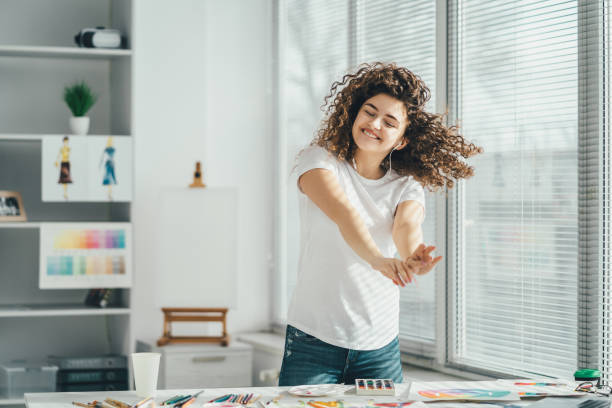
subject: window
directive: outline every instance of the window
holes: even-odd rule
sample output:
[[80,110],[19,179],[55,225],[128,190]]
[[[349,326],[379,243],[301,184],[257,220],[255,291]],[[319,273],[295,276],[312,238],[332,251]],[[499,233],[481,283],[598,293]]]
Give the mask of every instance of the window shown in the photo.
[[587,112],[592,109],[598,111],[598,100],[589,95],[598,88],[589,86],[597,82],[597,58],[586,58],[586,50],[597,41],[597,17],[587,18],[585,14],[592,9],[597,13],[597,6],[565,0],[494,2],[463,0],[453,2],[450,18],[453,34],[450,49],[453,84],[451,88],[455,116],[461,120],[463,135],[485,148],[485,153],[472,161],[476,171],[474,178],[460,185],[454,194],[450,237],[454,244],[453,314],[449,323],[454,340],[449,353],[449,362],[469,367],[528,376],[534,374],[569,377],[579,364],[584,334],[593,331],[593,324],[587,322],[594,301],[584,301],[593,282],[597,283],[597,268],[587,266],[598,246],[597,234],[589,233],[593,226],[591,213],[597,214],[597,195],[583,194],[599,176],[586,147],[597,143],[599,133],[588,126]]
[[[395,62],[410,69],[421,76],[435,96],[436,60],[435,2],[430,0],[398,3],[392,0],[313,1],[286,0],[278,2],[279,46],[279,94],[281,113],[279,123],[279,160],[282,173],[279,177],[279,207],[283,216],[279,229],[278,263],[280,273],[277,291],[281,300],[276,305],[276,321],[284,321],[288,301],[295,284],[299,244],[298,206],[295,187],[287,185],[288,176],[294,164],[293,159],[300,149],[312,140],[323,116],[320,107],[332,83],[362,62]],[[433,273],[420,279],[418,288],[403,289],[401,297],[400,335],[403,349],[420,354],[433,352],[435,333],[431,322],[435,320],[435,277]],[[427,194],[427,213],[424,231],[426,242],[436,242],[436,208],[435,195]],[[435,97],[429,103],[430,110],[435,110]]]
[[398,2],[379,0],[308,1],[278,0],[279,54],[278,76],[279,106],[279,184],[278,276],[276,321],[282,324],[295,279],[299,232],[295,186],[286,185],[296,152],[313,138],[323,114],[319,108],[332,82],[361,62],[394,61],[420,74],[433,92],[430,109],[441,113],[448,106],[451,124],[459,120],[462,135],[484,148],[485,153],[470,160],[476,171],[474,178],[458,184],[447,196],[428,194],[425,240],[446,248],[446,265],[420,281],[420,286],[402,290],[401,300],[400,340],[404,353],[435,358],[431,366],[521,376],[545,375],[567,377],[578,367],[601,367],[607,380],[612,379],[612,350],[610,243],[612,232],[610,218],[610,165],[609,4],[603,0],[571,0],[511,1],[451,0]]

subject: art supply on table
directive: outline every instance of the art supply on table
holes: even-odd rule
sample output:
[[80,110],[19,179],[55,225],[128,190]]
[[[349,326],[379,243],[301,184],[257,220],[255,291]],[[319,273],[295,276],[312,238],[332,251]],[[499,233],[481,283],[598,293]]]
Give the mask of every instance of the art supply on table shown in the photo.
[[132,406],[131,405],[111,398],[107,398],[106,397],[105,402],[115,407],[120,408],[129,408]]
[[132,408],[137,408],[145,406],[152,402],[154,402],[153,397],[148,397],[144,399],[133,405]]
[[[235,406],[252,404],[260,399],[262,395],[251,393],[247,394],[227,394],[213,399],[207,402],[206,406],[215,406],[220,407],[222,403],[223,407],[236,405]],[[220,405],[213,405],[218,404]]]
[[204,403],[201,408],[243,408],[244,406],[240,404],[235,403],[225,402],[212,403],[208,402],[209,403]]
[[187,398],[191,396],[187,395],[176,395],[172,397],[171,397],[161,403],[160,405],[171,405],[176,403],[179,402],[179,401]]
[[558,380],[526,379],[501,379],[496,382],[511,391],[517,392],[520,398],[527,398],[547,396],[561,396],[565,397],[580,396],[581,394],[574,389],[575,385],[571,382],[557,379]]
[[567,386],[567,384],[565,383],[559,383],[539,382],[515,382],[514,385],[519,386]]
[[[499,381],[441,381],[439,382],[412,382],[409,393],[405,396],[406,400],[431,402],[436,401],[454,401],[458,400],[475,401],[519,401],[520,397],[516,386],[512,385],[513,382],[508,385]],[[533,391],[525,389],[524,391]]]
[[598,388],[600,385],[601,372],[596,369],[582,369],[575,371],[574,376],[575,381],[584,382],[593,382]]
[[534,408],[610,408],[610,400],[607,398],[595,397],[597,398],[579,398],[547,397],[529,405],[529,408],[533,407]]
[[356,379],[355,382],[356,395],[395,395],[395,388],[394,383],[392,379]]
[[293,387],[288,390],[288,393],[295,396],[309,397],[320,396],[327,396],[339,394],[345,392],[345,387],[341,385],[335,384],[324,384],[320,385],[302,385]]
[[174,403],[174,407],[177,408],[184,408],[190,405],[194,402],[195,402],[199,394],[200,394],[205,390],[202,390],[192,395],[187,396],[187,398],[179,401],[179,402]]
[[132,405],[116,400],[107,397],[104,401],[99,401],[95,400],[91,402],[84,403],[73,401],[72,405],[89,408],[128,408],[143,407],[147,405],[151,402],[153,402],[152,398],[147,401],[145,401],[141,404]]

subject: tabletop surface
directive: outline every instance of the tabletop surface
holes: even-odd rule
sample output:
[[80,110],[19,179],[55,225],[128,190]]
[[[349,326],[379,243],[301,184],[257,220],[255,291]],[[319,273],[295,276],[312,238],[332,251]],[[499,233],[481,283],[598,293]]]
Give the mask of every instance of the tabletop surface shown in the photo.
[[[246,394],[250,393],[262,395],[259,401],[264,404],[249,404],[250,408],[268,408],[266,403],[275,399],[282,405],[290,407],[294,401],[296,406],[306,406],[301,401],[331,401],[341,399],[346,403],[351,402],[363,403],[364,408],[368,401],[375,403],[387,403],[403,401],[407,401],[411,383],[396,383],[395,388],[395,396],[366,396],[356,395],[354,385],[342,385],[338,386],[341,392],[333,396],[323,397],[296,397],[288,393],[289,387],[254,387],[232,388],[186,389],[158,390],[154,398],[155,404],[149,404],[145,407],[160,406],[161,402],[177,395],[195,394],[196,392],[203,391],[191,407],[200,407],[212,400],[227,394]],[[95,400],[103,401],[108,397],[129,404],[135,404],[143,399],[133,391],[98,391],[94,392],[25,393],[25,400],[27,408],[74,408],[73,402],[89,403]],[[533,404],[535,400],[522,400],[520,401],[507,401],[488,404],[482,402],[474,403],[453,401],[429,403],[425,404],[421,402],[410,404],[410,408],[426,407],[441,408],[459,407],[468,408],[517,408],[526,407]]]

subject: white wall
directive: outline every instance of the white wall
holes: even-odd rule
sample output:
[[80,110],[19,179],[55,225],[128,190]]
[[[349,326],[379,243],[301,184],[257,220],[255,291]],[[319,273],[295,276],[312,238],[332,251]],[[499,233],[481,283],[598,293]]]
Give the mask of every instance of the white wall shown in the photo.
[[[132,208],[135,248],[135,284],[133,292],[134,319],[133,324],[136,339],[157,339],[162,333],[162,316],[155,299],[163,289],[159,283],[164,272],[155,261],[157,226],[157,201],[163,188],[173,186],[184,186],[189,183],[196,160],[202,160],[205,182],[210,186],[236,187],[239,193],[238,216],[239,233],[235,252],[238,259],[237,284],[238,306],[228,314],[229,334],[267,328],[270,322],[271,292],[269,263],[273,249],[273,172],[274,144],[271,119],[272,19],[272,0],[179,0],[134,0],[133,49],[134,100],[133,123],[135,158],[135,194]],[[202,239],[212,239],[210,233]]]

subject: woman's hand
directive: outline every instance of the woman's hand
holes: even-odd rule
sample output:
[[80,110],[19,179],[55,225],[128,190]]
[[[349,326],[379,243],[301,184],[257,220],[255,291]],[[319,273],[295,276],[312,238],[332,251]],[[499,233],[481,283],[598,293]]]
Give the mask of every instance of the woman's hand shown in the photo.
[[370,264],[372,268],[382,273],[387,278],[392,280],[395,284],[404,287],[408,283],[412,283],[414,273],[413,268],[409,263],[393,258],[376,257]]
[[408,257],[405,262],[411,270],[413,270],[415,274],[419,275],[423,275],[427,273],[433,269],[438,262],[442,259],[442,255],[434,258],[430,255],[433,250],[435,250],[435,246],[427,246],[424,244],[420,244],[410,257]]

